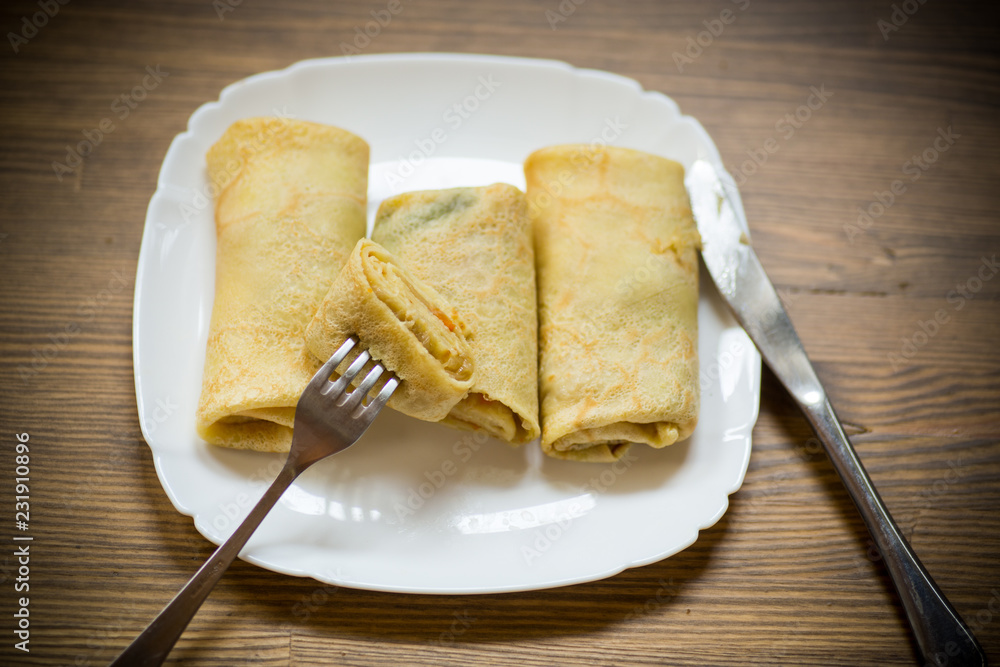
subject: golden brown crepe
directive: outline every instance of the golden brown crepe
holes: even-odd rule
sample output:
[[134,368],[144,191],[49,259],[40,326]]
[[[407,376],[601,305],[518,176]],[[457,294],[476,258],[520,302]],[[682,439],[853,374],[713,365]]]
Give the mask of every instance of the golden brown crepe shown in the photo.
[[[467,394],[473,382],[474,370],[467,340],[468,328],[458,313],[444,298],[405,268],[385,249],[373,241],[361,239],[347,261],[305,333],[308,349],[320,360],[328,359],[351,334],[356,335],[360,344],[358,350],[365,349],[402,382],[387,403],[390,407],[414,417],[429,421],[439,421]],[[343,362],[338,370],[342,373],[357,356],[357,351]]]
[[302,392],[319,365],[305,348],[304,331],[357,241],[365,234],[369,145],[348,131],[309,122],[275,118],[251,118],[235,122],[207,153],[209,179],[219,190],[215,210],[217,239],[215,297],[206,352],[202,391],[197,414],[197,433],[212,444],[264,451],[287,451],[290,446],[295,407]]
[[536,289],[531,231],[522,192],[506,183],[481,187],[405,193],[384,201],[378,210],[372,237],[400,259],[412,272],[443,295],[466,319],[473,333],[469,343],[476,374],[469,395],[453,408],[443,422],[461,428],[482,430],[494,437],[519,445],[539,435],[537,384],[537,328]]
[[697,252],[701,240],[691,214],[682,165],[657,156],[624,148],[567,145],[545,148],[530,155],[525,164],[528,203],[535,231],[539,293],[539,365],[543,451],[552,457],[591,461],[612,461],[622,456],[630,443],[644,443],[659,449],[691,435],[697,421],[699,402],[697,343],[698,273]]

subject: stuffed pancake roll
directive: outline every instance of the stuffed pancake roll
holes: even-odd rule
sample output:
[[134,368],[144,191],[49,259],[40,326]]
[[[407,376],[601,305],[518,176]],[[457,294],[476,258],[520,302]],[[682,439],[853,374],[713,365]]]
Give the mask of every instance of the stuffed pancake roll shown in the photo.
[[441,421],[456,427],[482,431],[513,444],[520,444],[538,437],[536,284],[531,229],[522,192],[507,183],[488,186],[405,193],[384,201],[377,212],[372,238],[394,253],[411,271],[438,291],[465,317],[474,334],[468,343],[477,372],[470,393]]
[[209,180],[218,191],[215,214],[217,242],[215,296],[207,346],[202,389],[196,420],[197,430],[202,439],[217,445],[265,451],[287,451],[290,446],[295,405],[318,365],[306,348],[304,334],[309,323],[358,239],[364,235],[369,148],[363,139],[338,128],[282,118],[252,118],[235,122],[207,153]]
[[[337,370],[343,372],[363,348],[401,381],[388,403],[389,407],[414,417],[429,421],[440,421],[467,394],[473,382],[474,370],[467,340],[468,329],[461,317],[443,297],[401,265],[387,250],[370,240],[362,239],[356,246],[348,261],[331,287],[306,333],[307,347],[318,360],[328,359],[350,335],[356,335],[360,344]],[[365,377],[366,369],[357,378]]]
[[699,403],[697,340],[698,277],[697,251],[700,241],[684,185],[683,167],[676,162],[631,149],[571,145],[546,148],[531,154],[525,164],[529,208],[535,230],[539,292],[539,368],[543,451],[552,457],[590,461],[611,461],[619,458],[632,443],[643,443],[658,449],[690,436],[697,422]]

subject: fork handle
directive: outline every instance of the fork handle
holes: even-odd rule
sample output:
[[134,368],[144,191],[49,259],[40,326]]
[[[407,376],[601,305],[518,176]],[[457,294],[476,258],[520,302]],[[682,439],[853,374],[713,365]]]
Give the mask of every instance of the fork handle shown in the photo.
[[810,403],[796,399],[824,446],[832,462],[862,517],[875,543],[902,603],[925,664],[952,667],[983,667],[987,664],[985,654],[972,633],[927,572],[894,522],[846,435],[828,399],[824,399]]
[[111,663],[110,667],[152,667],[161,665],[184,630],[211,591],[267,514],[301,471],[289,459],[277,477],[245,519],[233,533],[209,558],[172,600],[134,641]]

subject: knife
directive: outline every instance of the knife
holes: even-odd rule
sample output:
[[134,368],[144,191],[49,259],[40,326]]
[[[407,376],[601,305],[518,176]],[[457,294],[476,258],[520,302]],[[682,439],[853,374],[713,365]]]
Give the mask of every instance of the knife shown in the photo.
[[903,606],[924,664],[942,666],[986,666],[986,657],[977,640],[922,565],[887,510],[842,427],[777,294],[752,247],[735,184],[726,172],[701,158],[689,169],[685,180],[703,246],[701,256],[715,284],[767,364],[801,408],[821,442],[871,534]]

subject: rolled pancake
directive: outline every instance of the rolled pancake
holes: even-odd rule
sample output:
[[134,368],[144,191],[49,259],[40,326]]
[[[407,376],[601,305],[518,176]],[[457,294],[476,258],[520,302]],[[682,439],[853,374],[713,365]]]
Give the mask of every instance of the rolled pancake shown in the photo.
[[607,462],[621,457],[631,443],[644,443],[658,449],[690,436],[697,422],[699,403],[697,339],[698,275],[697,251],[700,241],[684,185],[684,170],[680,164],[654,155],[622,148],[569,145],[546,148],[531,154],[525,164],[529,209],[535,231],[539,290],[539,366],[543,452],[557,458]]
[[290,447],[295,405],[318,365],[305,347],[304,334],[309,323],[356,242],[364,235],[369,147],[364,140],[344,130],[308,122],[279,118],[254,118],[236,121],[207,153],[208,175],[218,193],[215,214],[217,239],[215,297],[209,331],[201,395],[196,420],[198,435],[215,445],[264,451],[287,451]]
[[377,212],[372,238],[398,257],[413,273],[439,292],[465,317],[473,334],[468,343],[477,373],[469,395],[456,405],[442,422],[456,427],[481,431],[516,445],[535,439],[539,433],[537,385],[537,326],[536,293],[532,237],[523,194],[515,186],[496,184],[485,187],[463,188],[405,193],[384,201]]
[[[467,394],[472,384],[474,370],[467,340],[468,328],[454,308],[439,294],[405,268],[385,249],[373,241],[362,239],[355,247],[350,257],[331,287],[306,333],[307,348],[320,360],[328,359],[350,335],[356,335],[360,344],[359,350],[366,349],[401,381],[389,401],[387,405],[410,416],[429,421],[439,421]],[[357,356],[355,351],[337,370],[342,373]],[[368,371],[362,370],[359,379]]]

